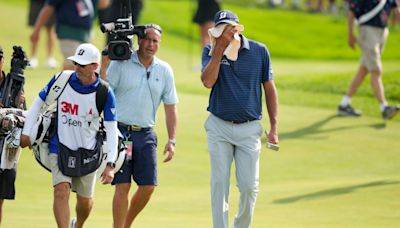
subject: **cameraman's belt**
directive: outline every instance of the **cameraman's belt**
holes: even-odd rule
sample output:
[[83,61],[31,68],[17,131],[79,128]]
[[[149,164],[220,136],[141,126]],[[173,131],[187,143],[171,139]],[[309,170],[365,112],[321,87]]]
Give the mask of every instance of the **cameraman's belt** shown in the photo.
[[118,126],[119,126],[126,129],[128,131],[145,131],[153,129],[150,127],[146,127],[146,128],[138,126],[139,125],[129,125],[119,122],[118,121]]

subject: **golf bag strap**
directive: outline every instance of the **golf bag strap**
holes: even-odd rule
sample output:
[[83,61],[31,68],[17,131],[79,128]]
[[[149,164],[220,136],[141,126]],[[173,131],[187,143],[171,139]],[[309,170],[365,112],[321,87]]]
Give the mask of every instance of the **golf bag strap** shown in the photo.
[[[47,109],[51,105],[55,104],[58,98],[61,94],[69,80],[71,76],[74,71],[70,70],[66,70],[61,72],[56,76],[56,79],[51,87],[44,103],[40,110],[40,113],[44,113]],[[96,90],[96,106],[98,110],[99,114],[103,111],[105,104],[108,92],[108,87],[109,87],[108,83],[100,79],[100,81],[99,85]]]
[[97,88],[96,89],[96,105],[99,115],[101,114],[104,109],[105,104],[106,102],[109,86],[109,84],[105,81],[101,79],[100,78],[100,82]]
[[55,81],[49,90],[43,105],[40,110],[40,113],[44,113],[47,109],[51,105],[55,104],[58,98],[64,89],[69,80],[71,76],[74,71],[70,70],[66,70],[61,72],[55,77]]

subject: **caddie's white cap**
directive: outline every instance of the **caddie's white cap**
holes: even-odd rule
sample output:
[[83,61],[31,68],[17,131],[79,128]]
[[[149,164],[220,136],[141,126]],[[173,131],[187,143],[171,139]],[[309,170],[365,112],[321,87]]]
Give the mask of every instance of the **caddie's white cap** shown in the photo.
[[100,63],[100,53],[98,49],[92,44],[88,43],[84,43],[84,44],[79,45],[77,49],[76,50],[75,55],[73,56],[68,57],[67,59],[71,60],[81,65],[87,65],[93,63]]

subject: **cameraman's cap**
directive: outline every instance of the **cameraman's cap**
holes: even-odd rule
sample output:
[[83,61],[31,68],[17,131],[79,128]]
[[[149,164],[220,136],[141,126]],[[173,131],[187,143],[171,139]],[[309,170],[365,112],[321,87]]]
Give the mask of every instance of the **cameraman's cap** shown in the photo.
[[227,10],[221,10],[215,14],[214,21],[215,23],[215,27],[220,24],[225,23],[233,25],[238,25],[239,23],[239,19],[237,15],[231,11]]
[[71,60],[81,65],[87,65],[93,63],[100,63],[100,53],[98,49],[92,44],[88,43],[84,43],[84,44],[79,45],[77,49],[76,50],[75,55],[73,56],[68,57],[67,59]]

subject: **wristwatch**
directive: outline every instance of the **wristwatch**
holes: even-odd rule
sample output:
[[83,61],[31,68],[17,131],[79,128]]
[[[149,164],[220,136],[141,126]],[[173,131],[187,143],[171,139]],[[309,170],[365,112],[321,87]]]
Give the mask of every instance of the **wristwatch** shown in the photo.
[[114,169],[115,167],[115,163],[111,162],[107,162],[106,165],[107,166],[108,166]]
[[176,144],[176,139],[170,139],[169,138],[168,143],[173,145],[175,148]]

